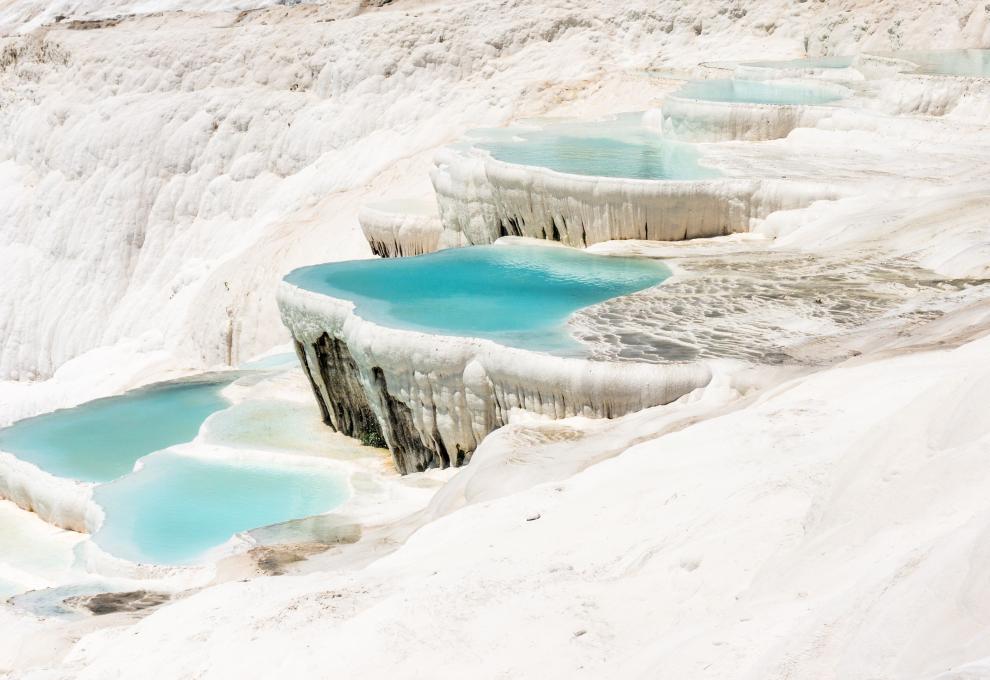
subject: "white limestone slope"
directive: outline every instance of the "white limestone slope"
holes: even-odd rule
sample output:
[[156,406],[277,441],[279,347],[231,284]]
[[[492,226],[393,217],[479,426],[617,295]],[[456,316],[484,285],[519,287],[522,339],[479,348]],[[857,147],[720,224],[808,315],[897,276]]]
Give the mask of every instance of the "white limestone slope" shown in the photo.
[[58,529],[46,523],[34,514],[22,510],[9,501],[0,501],[0,598],[5,598],[18,592],[55,585],[63,581],[72,569],[74,558],[73,549],[84,538],[79,534]]

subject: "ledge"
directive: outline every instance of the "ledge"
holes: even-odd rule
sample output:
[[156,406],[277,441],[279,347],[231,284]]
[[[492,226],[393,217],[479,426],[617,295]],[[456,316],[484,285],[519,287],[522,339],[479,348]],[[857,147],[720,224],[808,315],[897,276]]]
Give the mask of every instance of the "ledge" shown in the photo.
[[724,178],[693,180],[647,180],[571,175],[533,166],[516,165],[499,161],[479,150],[445,149],[438,154],[431,176],[437,195],[444,231],[440,242],[477,245],[489,244],[506,235],[558,241],[577,248],[611,240],[631,239],[673,241],[750,231],[751,220],[765,217],[773,211],[806,207],[817,200],[838,198],[840,194],[832,185],[767,178]]

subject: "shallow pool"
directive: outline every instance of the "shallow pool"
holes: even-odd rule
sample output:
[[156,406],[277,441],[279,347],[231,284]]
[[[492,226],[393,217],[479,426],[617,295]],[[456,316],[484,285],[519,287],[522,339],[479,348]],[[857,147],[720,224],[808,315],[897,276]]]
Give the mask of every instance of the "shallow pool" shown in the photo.
[[729,79],[714,79],[688,82],[674,94],[678,97],[719,102],[784,105],[818,105],[836,101],[843,98],[834,91],[816,86],[768,81]]
[[0,431],[0,448],[56,476],[91,482],[108,481],[130,472],[138,459],[150,453],[194,438],[204,420],[211,414],[230,405],[219,393],[234,377],[222,377],[167,382],[20,421]]
[[567,332],[565,320],[578,309],[655,285],[670,276],[670,271],[663,263],[647,259],[593,255],[564,247],[542,246],[478,246],[448,250],[410,258],[351,261],[318,265],[295,270],[286,277],[286,281],[301,288],[355,302],[357,315],[385,326],[452,335],[483,337],[516,347],[566,354],[578,354],[580,348]]
[[326,512],[341,504],[349,494],[345,476],[329,469],[315,466],[292,466],[206,460],[165,451],[146,458],[139,471],[96,488],[93,499],[106,511],[105,522],[92,538],[102,548],[113,555],[137,562],[177,565],[195,562],[208,550],[225,543],[238,532],[287,520]]
[[511,128],[494,131],[475,131],[476,146],[490,153],[493,158],[513,164],[543,167],[563,173],[618,178],[661,180],[694,180],[720,176],[717,171],[699,164],[697,152],[691,145],[664,139],[653,129],[644,124],[642,114],[622,114],[609,120],[586,122],[559,122],[533,128]]
[[929,51],[903,51],[894,53],[888,56],[909,61],[917,65],[916,73],[932,75],[945,75],[975,77],[990,77],[990,49],[959,49],[957,50]]

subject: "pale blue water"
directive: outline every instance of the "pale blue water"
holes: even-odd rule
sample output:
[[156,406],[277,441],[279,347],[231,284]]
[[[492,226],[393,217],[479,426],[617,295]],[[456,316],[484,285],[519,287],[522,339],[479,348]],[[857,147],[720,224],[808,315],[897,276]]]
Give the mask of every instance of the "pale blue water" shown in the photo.
[[654,130],[642,124],[642,114],[624,114],[613,119],[590,122],[558,123],[535,129],[513,128],[497,131],[474,131],[479,140],[476,146],[490,153],[495,159],[514,164],[544,167],[558,172],[581,175],[620,178],[656,180],[693,180],[719,176],[718,171],[699,165],[697,152],[691,145],[664,139]]
[[20,421],[0,431],[0,448],[56,476],[91,482],[109,481],[130,472],[138,459],[154,451],[194,439],[203,421],[211,414],[230,405],[219,393],[233,378],[167,382]]
[[777,60],[745,62],[741,65],[764,68],[777,69],[807,70],[816,69],[840,69],[850,67],[855,59],[851,56],[830,56],[824,57],[784,60]]
[[674,94],[679,97],[708,101],[742,103],[788,105],[818,105],[840,100],[841,96],[832,91],[814,86],[768,81],[725,79],[714,79],[688,82]]
[[238,532],[287,520],[327,512],[345,501],[349,492],[343,477],[338,473],[314,467],[292,467],[202,460],[165,451],[146,458],[140,471],[96,488],[93,499],[106,511],[105,522],[92,539],[110,554],[137,562],[178,565],[196,562],[207,550],[223,544]]
[[906,60],[918,65],[917,73],[933,75],[949,75],[975,77],[990,77],[990,49],[959,49],[957,50],[929,51],[903,51],[894,53],[888,56]]
[[565,318],[578,309],[658,284],[671,274],[663,263],[649,259],[599,256],[564,247],[522,246],[476,246],[442,251],[417,257],[339,262],[300,268],[285,276],[287,282],[308,290],[355,302],[357,315],[385,326],[452,335],[482,337],[513,346],[565,354],[578,353],[579,347],[566,331]]

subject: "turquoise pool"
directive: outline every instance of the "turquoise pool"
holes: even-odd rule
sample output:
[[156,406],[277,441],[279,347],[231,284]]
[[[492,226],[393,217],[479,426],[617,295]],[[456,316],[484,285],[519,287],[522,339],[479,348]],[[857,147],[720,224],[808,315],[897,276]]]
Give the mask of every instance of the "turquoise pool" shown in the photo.
[[474,132],[475,146],[486,151],[495,159],[514,164],[542,167],[564,173],[591,176],[654,180],[692,180],[719,176],[718,171],[699,165],[697,152],[691,145],[664,139],[655,131],[642,123],[642,113],[620,115],[612,119],[590,122],[551,123],[537,128],[514,128]]
[[349,493],[345,478],[338,473],[319,467],[297,467],[205,460],[165,451],[148,457],[139,471],[95,488],[94,499],[106,512],[104,524],[92,537],[96,544],[113,555],[137,562],[178,565],[196,562],[207,550],[223,544],[238,532],[287,520],[327,512],[342,503]]
[[575,310],[655,285],[669,277],[671,272],[662,262],[641,258],[598,256],[563,247],[543,246],[478,246],[448,250],[410,258],[362,260],[317,265],[294,270],[284,280],[301,288],[354,302],[358,316],[385,326],[443,334],[488,338],[510,346],[566,354],[579,353],[580,348],[567,332],[566,319]]
[[211,414],[230,405],[219,392],[234,379],[227,377],[167,382],[132,391],[122,395],[93,401],[74,407],[19,421],[0,431],[0,449],[31,463],[56,476],[91,482],[105,482],[129,473],[138,459],[154,451],[194,439],[203,421]]
[[678,97],[718,102],[784,105],[819,105],[837,101],[843,97],[831,90],[814,86],[767,81],[725,79],[714,79],[688,82],[674,94]]
[[957,50],[929,51],[905,51],[894,53],[889,56],[909,61],[917,65],[916,73],[932,75],[945,75],[975,77],[990,77],[990,49],[959,49]]

